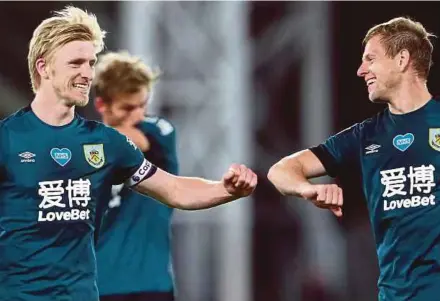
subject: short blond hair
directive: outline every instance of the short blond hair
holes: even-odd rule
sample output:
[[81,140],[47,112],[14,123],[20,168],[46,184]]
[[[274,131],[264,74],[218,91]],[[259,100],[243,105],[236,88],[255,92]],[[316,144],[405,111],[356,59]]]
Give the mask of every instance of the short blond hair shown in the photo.
[[104,101],[109,102],[118,94],[130,94],[138,92],[142,87],[146,87],[150,92],[159,75],[159,70],[153,70],[138,57],[131,55],[126,51],[121,51],[119,52],[109,52],[100,56],[95,67],[95,77],[92,83],[97,97],[101,97]]
[[413,61],[413,67],[419,77],[427,80],[432,63],[432,58],[433,46],[430,40],[434,35],[428,32],[422,24],[407,17],[399,17],[377,25],[369,29],[362,43],[366,44],[372,37],[379,36],[382,43],[386,50],[386,54],[390,57],[395,57],[400,51],[404,49],[408,50]]
[[55,50],[60,47],[72,41],[89,41],[93,42],[97,53],[101,52],[104,47],[104,40],[106,32],[100,28],[97,19],[95,15],[76,7],[70,6],[66,6],[63,10],[53,12],[53,16],[42,21],[38,27],[34,30],[32,38],[29,45],[28,60],[28,65],[33,92],[36,93],[41,83],[41,79],[36,66],[37,59],[43,58],[50,60]]

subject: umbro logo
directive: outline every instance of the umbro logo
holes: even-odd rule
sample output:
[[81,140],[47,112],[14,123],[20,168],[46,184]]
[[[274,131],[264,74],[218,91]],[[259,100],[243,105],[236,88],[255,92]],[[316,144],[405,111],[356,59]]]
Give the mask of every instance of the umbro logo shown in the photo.
[[20,153],[18,156],[22,158],[20,162],[23,163],[34,163],[36,155],[30,152],[22,152],[24,153]]
[[373,144],[370,145],[365,148],[366,152],[364,153],[367,154],[377,153],[379,148],[381,147],[381,145]]

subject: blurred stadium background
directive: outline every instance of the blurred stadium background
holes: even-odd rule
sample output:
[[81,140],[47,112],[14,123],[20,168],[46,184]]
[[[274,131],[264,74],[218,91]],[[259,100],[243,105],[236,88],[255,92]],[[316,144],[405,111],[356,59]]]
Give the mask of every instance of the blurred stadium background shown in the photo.
[[[280,196],[266,179],[266,172],[271,165],[282,157],[302,148],[317,144],[329,135],[372,115],[384,107],[368,103],[365,84],[355,76],[362,52],[361,40],[369,27],[400,15],[410,16],[420,21],[432,32],[440,35],[440,2],[157,2],[114,2],[99,1],[72,3],[97,14],[103,28],[108,31],[107,50],[127,49],[162,70],[163,75],[154,92],[154,98],[149,107],[150,112],[166,116],[176,125],[182,174],[218,178],[231,162],[245,162],[259,173],[259,186],[252,198],[223,207],[201,212],[176,212],[173,223],[174,251],[178,301],[247,301],[334,300],[367,301],[376,300],[377,261],[366,209],[357,178],[341,179],[345,194],[344,217],[339,221],[328,212],[315,208],[303,201]],[[69,2],[0,2],[0,35],[3,41],[0,47],[0,117],[4,117],[30,102],[32,98],[26,62],[28,42],[35,27],[54,10],[62,8]],[[430,76],[430,90],[436,95],[439,91],[440,69],[435,64]],[[91,103],[81,114],[93,119],[98,117]],[[440,61],[439,49],[434,52],[434,63]]]

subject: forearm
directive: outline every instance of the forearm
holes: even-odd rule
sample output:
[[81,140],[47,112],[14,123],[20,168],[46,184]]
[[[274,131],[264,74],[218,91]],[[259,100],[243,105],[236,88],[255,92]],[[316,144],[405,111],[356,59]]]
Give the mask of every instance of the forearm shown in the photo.
[[214,207],[237,199],[237,197],[233,196],[227,192],[222,182],[218,181],[211,181],[194,177],[184,177],[172,175],[159,170],[153,177],[140,183],[135,188],[139,193],[150,196],[171,207],[186,210],[196,210]]
[[180,177],[176,183],[174,201],[176,208],[187,210],[194,210],[210,208],[230,202],[238,198],[228,193],[221,181],[211,181],[200,178],[190,177]]

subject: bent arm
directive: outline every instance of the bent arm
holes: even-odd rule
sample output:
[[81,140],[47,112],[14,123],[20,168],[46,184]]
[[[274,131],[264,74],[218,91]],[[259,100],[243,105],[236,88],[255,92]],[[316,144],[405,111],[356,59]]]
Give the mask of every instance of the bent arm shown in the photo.
[[315,154],[312,151],[308,150],[303,150],[283,158],[275,164],[269,169],[268,176],[269,181],[273,184],[280,193],[284,195],[296,196],[301,197],[303,191],[308,190],[311,184],[308,179],[326,175],[327,174],[324,166]]

